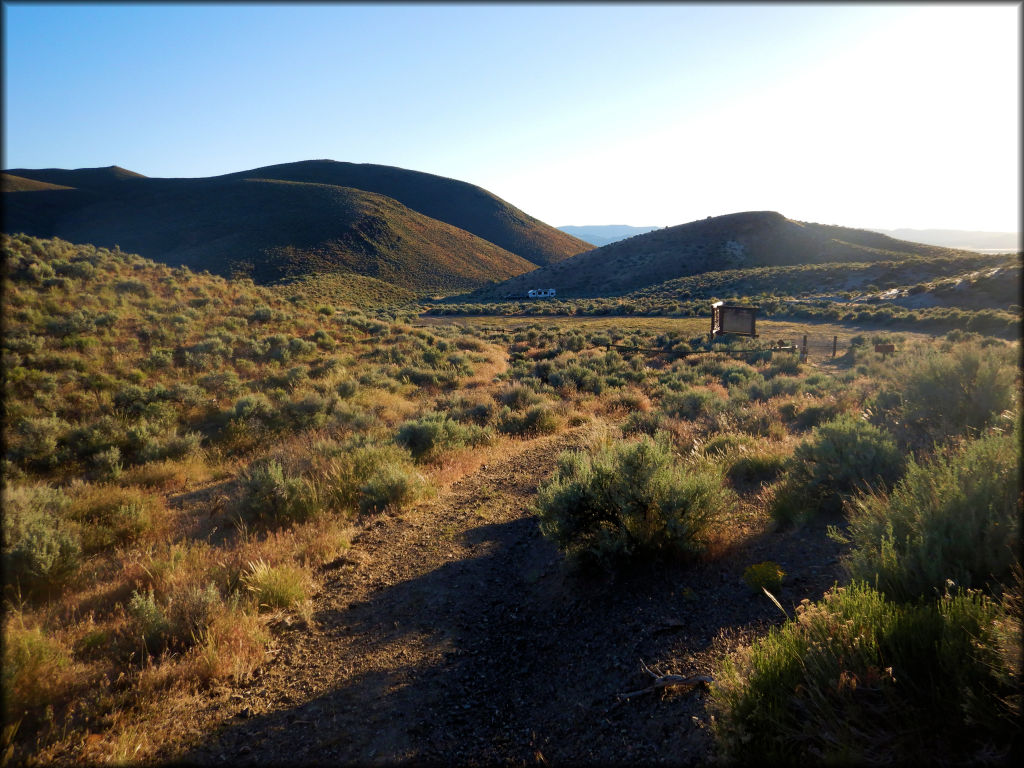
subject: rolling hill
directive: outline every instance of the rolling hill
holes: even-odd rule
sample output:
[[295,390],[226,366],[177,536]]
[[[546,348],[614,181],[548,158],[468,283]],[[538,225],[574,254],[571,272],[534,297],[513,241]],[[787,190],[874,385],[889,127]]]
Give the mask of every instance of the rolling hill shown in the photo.
[[222,178],[264,178],[352,187],[393,198],[413,211],[450,224],[491,242],[540,266],[551,264],[592,248],[590,244],[537,220],[480,187],[463,182],[431,174],[375,164],[357,164],[327,160],[313,160],[265,167],[229,175]]
[[163,262],[224,275],[247,275],[261,283],[322,272],[352,273],[388,282],[421,295],[465,291],[522,273],[591,248],[587,244],[534,219],[480,188],[462,182],[397,168],[311,160],[207,178],[149,178],[117,167],[88,169],[14,169],[4,174],[4,230],[130,250]]
[[760,211],[729,214],[658,230],[613,243],[530,273],[512,278],[503,283],[479,289],[466,298],[476,301],[523,295],[531,288],[556,288],[559,297],[590,297],[617,296],[678,278],[713,271],[789,265],[885,261],[964,254],[958,251],[903,241],[865,230],[795,221],[775,212]]

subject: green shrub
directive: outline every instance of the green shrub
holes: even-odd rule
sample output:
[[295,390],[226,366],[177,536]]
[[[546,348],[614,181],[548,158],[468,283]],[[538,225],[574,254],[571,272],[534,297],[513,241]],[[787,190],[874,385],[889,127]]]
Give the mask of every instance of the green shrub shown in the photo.
[[318,446],[317,451],[323,458],[315,474],[315,481],[318,496],[329,509],[347,514],[357,511],[364,513],[381,511],[387,507],[400,508],[412,503],[424,495],[428,487],[423,477],[416,469],[408,452],[393,444],[366,444],[355,442]]
[[845,536],[854,544],[846,565],[852,577],[874,583],[891,598],[904,600],[943,592],[948,579],[963,587],[992,589],[996,585],[1009,583],[1012,567],[1020,558],[1021,491],[1019,478],[1020,444],[1014,435],[993,435],[971,442],[962,448],[922,463],[911,461],[907,472],[890,494],[876,493],[856,499],[848,506],[849,528]]
[[774,481],[784,470],[788,460],[786,455],[781,451],[762,444],[750,450],[740,450],[728,464],[726,475],[732,483],[761,483]]
[[499,415],[496,428],[503,433],[518,436],[532,436],[555,433],[561,428],[562,420],[546,405],[535,405],[530,407],[524,413],[514,413],[508,406],[504,407]]
[[901,476],[904,466],[904,459],[891,436],[882,430],[852,415],[848,414],[814,429],[809,438],[797,446],[787,473],[787,482],[792,490],[807,500],[809,510],[816,509],[827,512],[839,511],[844,499],[854,492],[874,488],[888,488]]
[[594,371],[575,361],[571,362],[566,361],[560,366],[556,364],[547,376],[547,383],[554,387],[579,392],[588,392],[599,395],[604,389],[604,379]]
[[259,520],[279,524],[288,524],[309,519],[317,510],[317,501],[312,487],[301,477],[285,475],[282,465],[275,460],[253,462],[240,476],[243,509]]
[[616,561],[645,556],[693,557],[702,552],[708,530],[729,502],[730,495],[722,486],[720,476],[708,468],[684,467],[674,458],[666,435],[660,433],[656,440],[645,436],[638,441],[604,443],[594,453],[570,452],[561,454],[555,475],[539,489],[537,502],[541,531],[574,560],[611,565]]
[[968,345],[958,345],[949,353],[932,351],[916,360],[896,383],[903,400],[896,415],[910,433],[909,438],[917,444],[927,445],[950,437],[977,433],[995,422],[1000,414],[1015,407],[1015,381],[1017,370],[1010,354],[1005,348],[978,348]]
[[622,426],[623,436],[642,434],[653,436],[660,430],[664,429],[666,416],[661,411],[643,411],[635,410],[629,414]]
[[483,427],[491,423],[496,417],[498,411],[494,401],[475,402],[464,398],[458,398],[449,402],[446,408],[451,417],[461,422],[475,424]]
[[812,403],[803,408],[796,413],[793,420],[795,428],[802,431],[810,429],[837,418],[843,411],[842,407],[836,402],[827,402],[823,403]]
[[793,760],[843,764],[932,762],[937,754],[955,764],[1005,756],[1019,733],[1019,622],[1008,632],[999,629],[1013,623],[1003,608],[978,593],[962,593],[933,602],[899,605],[866,585],[856,584],[831,590],[819,603],[802,602],[795,618],[718,665],[710,693],[715,735],[725,761],[790,764]]
[[444,451],[463,447],[487,444],[493,437],[489,429],[470,424],[462,424],[441,413],[428,413],[418,419],[406,422],[399,427],[395,440],[400,445],[408,449],[416,460],[430,460]]
[[3,570],[5,585],[27,596],[48,595],[59,591],[80,566],[82,550],[78,531],[63,518],[71,500],[60,490],[46,486],[8,487],[4,491],[3,540]]
[[153,589],[149,588],[145,593],[141,593],[137,590],[133,591],[126,606],[126,611],[130,620],[130,632],[142,641],[146,650],[152,654],[158,653],[166,647],[170,625],[162,607],[157,602]]
[[120,449],[116,446],[112,446],[97,453],[92,456],[92,462],[98,480],[102,481],[115,480],[122,474],[123,468],[121,461],[121,454]]
[[719,379],[723,386],[730,387],[743,384],[752,379],[763,379],[757,371],[755,367],[745,362],[736,361],[738,362],[729,363],[720,369],[718,373]]
[[351,377],[338,382],[335,389],[337,393],[341,398],[348,399],[353,397],[359,391],[359,382]]
[[314,393],[309,393],[296,400],[288,400],[282,404],[280,416],[292,428],[302,430],[319,427],[324,424],[338,401],[337,397],[327,397]]
[[70,425],[61,419],[53,416],[31,417],[20,419],[9,438],[8,455],[16,461],[24,462],[28,466],[40,469],[52,469],[59,464],[58,442],[70,429]]
[[681,392],[668,394],[662,399],[661,408],[668,415],[686,419],[694,419],[703,414],[710,414],[722,411],[726,405],[726,401],[716,393],[706,389],[691,388]]
[[392,463],[387,463],[378,466],[360,487],[359,510],[363,514],[382,511],[388,508],[398,509],[413,503],[424,494],[425,484],[423,477],[408,467]]
[[514,383],[496,394],[498,401],[515,411],[520,411],[530,406],[535,405],[541,402],[543,398],[533,389],[521,383]]

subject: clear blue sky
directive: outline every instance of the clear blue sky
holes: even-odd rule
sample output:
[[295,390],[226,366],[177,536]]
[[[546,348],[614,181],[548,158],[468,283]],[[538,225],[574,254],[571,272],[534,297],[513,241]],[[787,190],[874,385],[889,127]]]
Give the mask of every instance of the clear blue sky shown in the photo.
[[206,176],[313,158],[385,164],[433,173],[475,183],[550,224],[668,225],[741,210],[775,210],[799,220],[864,227],[928,227],[1017,231],[1020,205],[1020,5],[594,4],[224,4],[59,4],[4,2],[4,168],[119,166],[153,177]]

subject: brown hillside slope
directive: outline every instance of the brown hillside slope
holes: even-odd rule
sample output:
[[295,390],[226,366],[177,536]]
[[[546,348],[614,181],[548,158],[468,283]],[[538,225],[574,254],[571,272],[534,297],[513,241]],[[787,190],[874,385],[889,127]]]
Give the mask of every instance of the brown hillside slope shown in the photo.
[[18,192],[52,190],[70,189],[70,187],[50,183],[22,177],[7,173],[2,173],[0,176],[0,191],[7,192]]
[[431,174],[395,167],[372,164],[358,164],[328,160],[311,160],[265,167],[228,175],[222,178],[262,178],[337,185],[355,188],[391,197],[413,210],[470,232],[538,265],[549,265],[594,248],[590,244],[536,219],[480,187],[464,182]]
[[197,182],[166,183],[139,190],[130,202],[120,198],[101,198],[62,218],[59,235],[64,239],[139,252],[163,262],[224,275],[245,274],[263,283],[303,274],[350,272],[392,282],[419,293],[443,293],[474,288],[495,279],[507,278],[534,268],[532,263],[453,226],[413,212],[390,198],[350,188],[269,180],[233,179],[214,184]]
[[819,263],[888,260],[957,253],[948,249],[897,240],[877,233],[852,228],[795,221],[774,212],[744,212],[710,218],[652,232],[611,244],[495,286],[486,287],[472,294],[471,299],[490,299],[523,294],[531,288],[556,288],[560,297],[615,296],[684,276],[717,270]]
[[106,189],[126,181],[146,179],[144,175],[114,165],[106,167],[71,169],[50,168],[46,169],[12,169],[4,173],[61,187],[67,187],[79,189]]
[[[477,186],[434,175],[385,166],[319,160],[279,165],[215,177],[185,178],[148,178],[118,167],[75,169],[13,169],[4,189],[3,227],[6,232],[128,248],[154,259],[225,275],[244,273],[261,282],[323,270],[342,270],[376,278],[419,293],[451,293],[478,288],[590,249],[590,245],[528,215]],[[385,225],[364,222],[345,213],[350,205],[342,201],[356,191],[377,198]],[[280,183],[257,194],[249,182]],[[36,190],[32,196],[18,193],[30,187]]]

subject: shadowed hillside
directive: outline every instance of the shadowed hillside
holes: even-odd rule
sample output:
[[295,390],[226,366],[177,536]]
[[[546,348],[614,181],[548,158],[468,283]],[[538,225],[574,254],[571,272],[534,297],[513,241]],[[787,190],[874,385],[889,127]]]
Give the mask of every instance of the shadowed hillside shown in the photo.
[[57,186],[87,190],[112,189],[127,180],[147,179],[144,175],[116,166],[75,169],[12,169],[3,175],[11,175]]
[[97,196],[85,191],[38,193],[31,196],[79,194],[82,206],[62,214],[57,225],[62,237],[106,247],[118,246],[163,262],[224,275],[241,274],[263,283],[308,273],[350,272],[397,284],[418,292],[447,292],[472,289],[491,280],[510,277],[534,268],[532,263],[451,225],[423,216],[384,196],[344,187],[269,180],[221,178],[208,180],[154,180],[144,185],[128,182],[134,189],[130,199],[120,196]]
[[224,275],[245,274],[260,282],[323,272],[352,273],[378,279],[418,293],[447,293],[469,290],[522,273],[587,249],[591,246],[529,216],[478,187],[463,182],[397,168],[310,160],[210,178],[147,178],[119,168],[16,170],[4,174],[4,230],[126,248],[160,261]]
[[228,175],[223,178],[264,178],[347,186],[391,197],[413,210],[470,232],[538,265],[552,264],[592,248],[590,244],[537,220],[480,187],[448,178],[395,167],[371,164],[357,164],[327,160],[313,160],[265,167]]
[[794,221],[774,212],[744,212],[715,217],[654,231],[611,244],[495,286],[485,287],[472,294],[474,299],[490,299],[521,295],[531,288],[556,288],[559,296],[572,297],[619,295],[677,278],[705,272],[767,266],[891,260],[959,253],[948,249],[902,241],[864,230]]

